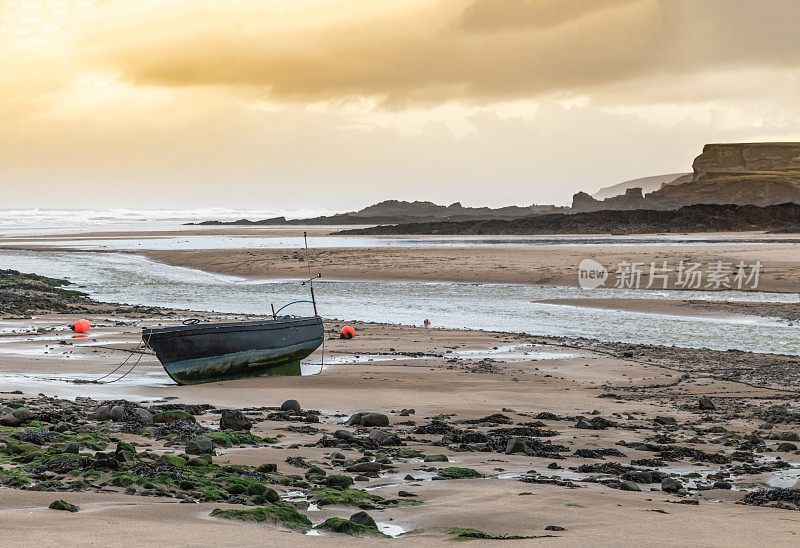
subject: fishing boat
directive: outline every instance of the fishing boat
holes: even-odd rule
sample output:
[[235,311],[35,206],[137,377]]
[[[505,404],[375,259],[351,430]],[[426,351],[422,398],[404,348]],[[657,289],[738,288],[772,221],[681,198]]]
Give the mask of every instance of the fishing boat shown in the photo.
[[[309,265],[309,277],[302,284],[309,284],[311,291],[311,301],[295,301],[275,311],[273,306],[272,317],[265,320],[243,322],[203,323],[196,319],[187,320],[183,325],[161,328],[143,328],[142,341],[154,352],[168,374],[178,384],[186,385],[269,375],[285,375],[300,374],[300,361],[312,354],[322,343],[324,334],[322,319],[318,316]],[[288,306],[302,302],[312,303],[314,316],[279,316],[280,312]]]

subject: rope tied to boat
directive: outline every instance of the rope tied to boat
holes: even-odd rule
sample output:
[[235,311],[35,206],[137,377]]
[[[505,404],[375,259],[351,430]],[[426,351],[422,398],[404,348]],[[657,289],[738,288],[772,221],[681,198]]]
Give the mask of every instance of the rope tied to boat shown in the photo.
[[[89,384],[109,384],[117,382],[121,380],[131,373],[140,362],[142,358],[147,353],[143,350],[149,347],[149,343],[152,332],[147,335],[147,339],[142,341],[132,350],[118,349],[128,352],[128,356],[113,370],[105,375],[93,380],[76,381],[74,382]],[[134,354],[138,354],[137,359],[125,373],[115,379],[104,381],[103,380],[114,374],[126,365],[126,364]]]

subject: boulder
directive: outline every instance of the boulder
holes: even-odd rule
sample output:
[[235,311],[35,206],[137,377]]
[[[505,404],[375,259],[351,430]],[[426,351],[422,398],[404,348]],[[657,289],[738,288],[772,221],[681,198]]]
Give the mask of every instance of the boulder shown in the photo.
[[662,480],[661,487],[662,491],[667,492],[671,492],[676,493],[682,489],[683,489],[682,483],[675,478],[667,477]]
[[654,420],[656,424],[671,426],[677,425],[677,421],[674,417],[668,416],[656,416]]
[[151,413],[147,410],[143,408],[137,408],[133,410],[133,416],[135,420],[144,424],[153,424],[153,417]]
[[713,401],[709,398],[705,396],[701,396],[698,401],[698,408],[701,410],[707,410],[712,411],[717,409]]
[[239,431],[250,430],[253,424],[241,411],[226,409],[222,411],[220,419],[220,429],[225,430],[232,430]]
[[790,431],[786,431],[779,434],[779,439],[783,441],[796,442],[800,441],[800,437],[797,433]]
[[111,408],[108,406],[99,406],[89,418],[93,420],[100,421],[105,421],[111,419]]
[[620,482],[619,489],[625,491],[635,491],[637,492],[641,490],[639,486],[635,482],[631,481],[626,481],[624,480]]
[[185,450],[186,454],[193,455],[197,455],[214,454],[213,444],[210,438],[200,435],[202,436],[196,436],[187,443]]
[[373,518],[363,511],[361,511],[354,514],[348,519],[352,522],[368,527],[377,528],[377,525]]
[[527,454],[531,451],[527,443],[524,438],[519,437],[509,438],[506,445],[505,454],[513,454],[518,453]]
[[302,412],[302,408],[297,400],[291,399],[283,402],[279,408],[283,411],[293,411],[298,413]]
[[387,443],[392,437],[384,431],[378,428],[374,428],[369,434],[369,439],[378,445],[383,445]]
[[383,414],[370,412],[355,413],[349,418],[346,424],[348,426],[381,427],[389,426],[389,420],[388,416]]
[[371,473],[380,472],[382,468],[381,464],[377,462],[359,462],[350,467],[346,468],[348,472],[357,473]]
[[125,415],[125,408],[120,405],[115,405],[110,409],[109,416],[111,420],[116,421],[121,421]]
[[334,432],[333,436],[338,439],[350,442],[356,441],[357,438],[355,434],[349,431],[343,429],[339,429]]
[[80,452],[80,448],[78,443],[74,441],[69,442],[65,443],[61,446],[61,452],[64,453],[76,454]]
[[19,426],[24,422],[10,413],[0,418],[0,425],[4,426],[15,427]]

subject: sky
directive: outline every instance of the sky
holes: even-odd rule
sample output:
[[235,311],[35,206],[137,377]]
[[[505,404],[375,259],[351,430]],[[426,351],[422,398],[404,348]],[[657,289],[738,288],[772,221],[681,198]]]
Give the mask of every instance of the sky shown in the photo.
[[122,207],[175,208],[211,207],[356,209],[387,198],[489,206],[569,203],[573,194],[640,177],[688,170],[706,142],[800,141],[800,4],[794,0],[127,0],[0,0],[0,208]]

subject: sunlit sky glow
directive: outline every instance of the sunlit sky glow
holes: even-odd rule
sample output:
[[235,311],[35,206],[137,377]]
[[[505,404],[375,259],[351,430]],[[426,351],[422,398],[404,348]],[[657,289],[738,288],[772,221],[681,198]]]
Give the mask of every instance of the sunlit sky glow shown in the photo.
[[353,209],[387,198],[485,205],[567,203],[576,190],[590,191],[628,179],[687,170],[705,142],[800,140],[800,5],[793,0],[582,0],[0,0],[0,207],[309,207]]

